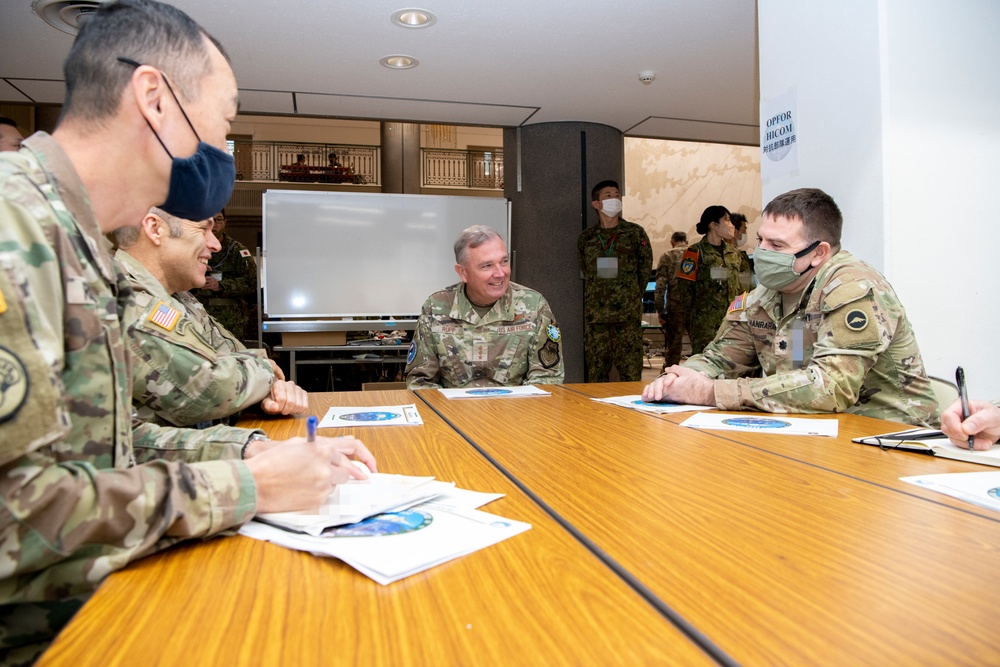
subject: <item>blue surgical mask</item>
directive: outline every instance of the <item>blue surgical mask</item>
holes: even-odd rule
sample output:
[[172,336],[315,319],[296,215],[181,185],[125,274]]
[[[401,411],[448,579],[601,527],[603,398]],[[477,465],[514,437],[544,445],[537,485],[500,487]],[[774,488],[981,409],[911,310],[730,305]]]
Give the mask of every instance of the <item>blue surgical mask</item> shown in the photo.
[[[197,221],[211,218],[223,209],[231,196],[235,182],[235,169],[234,158],[226,152],[202,141],[183,108],[165,75],[164,82],[180,108],[185,120],[199,141],[196,152],[188,158],[174,157],[150,124],[150,128],[172,161],[169,189],[166,201],[158,205],[161,209],[178,218]],[[119,56],[120,61],[138,68],[139,63]]]

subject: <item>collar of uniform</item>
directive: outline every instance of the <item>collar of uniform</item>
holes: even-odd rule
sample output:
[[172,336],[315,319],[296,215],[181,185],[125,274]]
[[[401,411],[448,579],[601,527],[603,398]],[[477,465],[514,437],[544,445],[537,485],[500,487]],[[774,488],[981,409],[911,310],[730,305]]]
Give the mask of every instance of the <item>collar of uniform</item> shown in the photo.
[[28,148],[34,156],[45,173],[48,180],[53,183],[73,222],[87,244],[93,259],[105,280],[112,284],[116,283],[116,274],[112,266],[109,242],[103,235],[93,213],[84,185],[70,160],[56,140],[46,132],[37,132],[22,142],[22,146]]
[[[464,283],[458,283],[456,287],[456,298],[449,316],[455,319],[470,322],[477,323],[480,319],[466,293],[464,287]],[[514,314],[512,292],[514,283],[508,282],[508,288],[505,293],[482,318],[483,323],[495,321],[504,321],[513,319]]]
[[145,292],[155,299],[169,302],[173,300],[173,296],[167,292],[163,286],[146,268],[143,264],[124,250],[119,249],[114,256],[115,260],[121,265],[133,288],[138,293]]

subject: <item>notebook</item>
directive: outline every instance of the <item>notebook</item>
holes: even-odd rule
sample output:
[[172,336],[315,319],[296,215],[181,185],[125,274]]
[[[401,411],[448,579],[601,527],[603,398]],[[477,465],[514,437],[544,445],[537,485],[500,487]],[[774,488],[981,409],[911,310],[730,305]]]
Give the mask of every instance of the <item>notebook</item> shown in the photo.
[[970,450],[965,447],[956,446],[941,431],[921,428],[907,430],[853,439],[853,442],[869,445],[880,446],[887,449],[899,449],[930,454],[946,458],[980,464],[1000,467],[1000,445],[994,445],[990,450]]

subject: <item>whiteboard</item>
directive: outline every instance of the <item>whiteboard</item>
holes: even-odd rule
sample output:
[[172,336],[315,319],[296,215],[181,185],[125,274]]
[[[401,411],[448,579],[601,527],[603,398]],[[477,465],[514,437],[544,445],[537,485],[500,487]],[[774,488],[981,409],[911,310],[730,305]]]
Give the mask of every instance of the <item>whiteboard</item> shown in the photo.
[[509,203],[505,198],[275,190],[263,193],[262,276],[264,313],[273,318],[389,316],[398,318],[417,315],[428,295],[460,280],[454,269],[454,243],[462,229],[479,223],[495,228],[507,244],[509,239],[510,217]]

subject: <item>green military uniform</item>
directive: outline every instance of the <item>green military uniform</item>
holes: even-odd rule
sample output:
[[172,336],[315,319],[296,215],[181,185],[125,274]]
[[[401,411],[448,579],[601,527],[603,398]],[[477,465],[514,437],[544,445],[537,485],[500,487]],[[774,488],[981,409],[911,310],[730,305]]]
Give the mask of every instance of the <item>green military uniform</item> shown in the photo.
[[[772,412],[812,413],[847,412],[935,428],[938,422],[938,409],[912,329],[896,294],[882,275],[844,250],[839,252],[822,265],[817,275],[801,294],[788,296],[762,286],[734,300],[716,339],[700,354],[683,364],[722,381],[715,383],[716,404],[721,410],[747,408]],[[762,369],[764,378],[745,377]]]
[[264,350],[249,350],[229,332],[214,322],[199,302],[188,291],[171,295],[143,265],[125,251],[119,250],[115,257],[122,266],[135,293],[135,300],[127,306],[123,318],[130,350],[133,356],[131,368],[133,404],[141,419],[165,425],[188,426],[225,418],[259,402],[268,395],[275,380],[275,374]]
[[664,368],[679,363],[682,355],[682,344],[685,326],[680,303],[680,297],[676,279],[681,259],[687,247],[679,247],[662,254],[658,262],[656,272],[656,285],[654,300],[658,315],[664,319]]
[[258,295],[257,288],[257,266],[251,251],[223,231],[217,236],[222,248],[210,257],[208,274],[221,274],[219,291],[204,289],[196,290],[194,294],[211,316],[224,328],[240,339],[252,340],[257,338],[256,324],[257,320],[256,312]]
[[641,381],[642,361],[642,299],[652,266],[652,250],[646,231],[639,225],[621,219],[614,228],[602,228],[599,222],[583,231],[578,239],[578,262],[584,277],[584,350],[588,382],[607,382],[612,365],[617,367],[621,381]]
[[507,291],[484,315],[478,312],[466,295],[463,282],[432,294],[424,303],[407,359],[406,376],[409,389],[481,387],[563,383],[564,373],[560,332],[548,303],[539,292],[511,282]]
[[0,453],[0,539],[4,543],[0,579],[0,661],[32,661],[107,574],[181,540],[208,536],[244,523],[254,515],[257,492],[246,464],[236,459],[252,431],[219,427],[202,431],[167,429],[131,421],[130,380],[120,317],[131,296],[131,288],[109,254],[109,244],[101,234],[80,179],[66,155],[50,136],[40,133],[27,140],[19,153],[0,153]]
[[691,342],[693,355],[701,352],[707,344],[713,340],[732,300],[745,290],[741,281],[740,273],[743,266],[743,258],[738,249],[724,242],[718,246],[710,244],[706,236],[687,249],[676,274],[681,309]]

